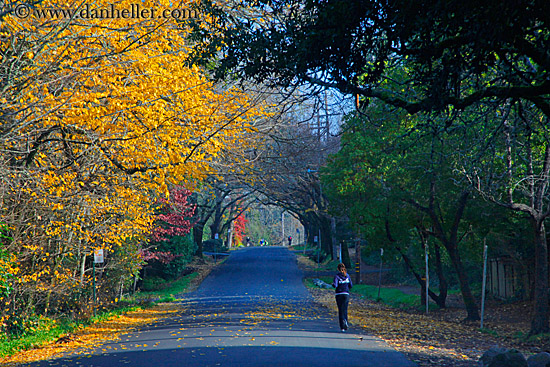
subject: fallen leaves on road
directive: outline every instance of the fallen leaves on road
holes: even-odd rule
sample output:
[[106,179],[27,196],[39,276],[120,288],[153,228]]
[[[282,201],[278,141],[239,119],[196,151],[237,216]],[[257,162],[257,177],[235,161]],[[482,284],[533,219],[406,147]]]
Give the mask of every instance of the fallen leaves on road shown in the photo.
[[[494,346],[517,349],[526,356],[544,351],[550,351],[550,340],[530,342],[522,341],[515,337],[520,333],[528,333],[531,306],[526,303],[519,303],[506,305],[496,303],[490,308],[485,307],[486,317],[485,327],[489,332],[481,333],[478,322],[468,322],[464,320],[466,313],[464,309],[456,306],[432,312],[428,315],[417,311],[396,309],[352,295],[348,313],[353,327],[360,326],[367,334],[374,335],[384,340],[396,350],[405,354],[420,367],[436,366],[457,367],[475,366],[483,353]],[[334,316],[338,315],[333,291],[319,288],[309,288],[316,301],[332,311]],[[311,272],[319,271],[317,265],[306,257],[297,256],[299,266],[304,270]]]
[[[350,303],[348,313],[352,326],[361,327],[365,332],[379,337],[384,340],[395,349],[407,355],[409,359],[416,362],[420,367],[427,366],[446,366],[459,367],[474,366],[485,351],[496,345],[508,348],[515,348],[527,355],[541,351],[542,346],[524,345],[516,341],[511,336],[515,327],[505,328],[501,325],[501,337],[497,338],[480,331],[478,322],[464,322],[465,311],[461,309],[462,317],[455,315],[456,311],[451,309],[441,310],[430,315],[391,308],[382,304],[360,298],[353,294]],[[337,309],[333,292],[321,289],[309,289],[316,301],[328,308],[336,315]]]
[[181,307],[174,304],[159,304],[151,308],[134,311],[105,320],[80,329],[69,335],[64,336],[58,340],[34,349],[22,351],[10,357],[0,359],[0,364],[7,367],[54,358],[69,354],[87,354],[93,349],[109,341],[119,340],[120,334],[128,332],[137,328],[154,322],[171,314],[181,311]]
[[319,319],[320,317],[319,310],[306,304],[297,308],[297,304],[291,301],[287,302],[284,302],[280,300],[272,300],[274,301],[267,302],[257,310],[245,314],[245,319],[240,320],[240,324],[253,325],[258,325],[258,323],[285,320],[304,320]]
[[[410,359],[422,366],[438,365],[443,366],[472,366],[479,358],[483,351],[477,340],[482,336],[481,332],[474,330],[466,325],[441,321],[436,322],[431,318],[421,314],[412,314],[399,310],[395,310],[383,305],[374,302],[353,297],[349,306],[349,312],[350,323],[354,326],[359,326],[369,333],[380,337],[397,350],[408,355]],[[317,301],[337,313],[337,308],[331,291],[312,289],[312,293]],[[463,348],[466,340],[472,340],[468,348]],[[455,343],[459,337],[462,342],[460,346]]]

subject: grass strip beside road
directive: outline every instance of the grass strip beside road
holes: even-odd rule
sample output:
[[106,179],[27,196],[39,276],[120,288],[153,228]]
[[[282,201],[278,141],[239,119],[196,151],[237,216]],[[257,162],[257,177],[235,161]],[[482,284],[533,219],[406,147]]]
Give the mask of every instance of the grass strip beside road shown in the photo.
[[170,283],[165,288],[158,290],[145,292],[143,291],[138,293],[134,296],[126,299],[127,302],[138,302],[151,301],[156,303],[171,302],[176,300],[179,294],[187,293],[192,285],[192,284],[196,283],[197,278],[202,278],[198,272],[194,272],[188,275]]
[[[371,285],[355,284],[351,290],[351,292],[367,299],[383,303],[396,308],[417,308],[421,307],[420,296],[412,294],[407,294],[398,289],[381,287],[379,292],[379,287]],[[323,276],[318,278],[327,284],[332,284],[333,278],[331,277]],[[313,287],[313,283],[310,278],[308,281],[308,286]]]
[[54,358],[73,353],[83,354],[107,342],[114,341],[121,335],[181,311],[181,306],[168,303],[177,299],[179,295],[196,289],[216,264],[207,261],[199,264],[192,264],[196,271],[171,283],[165,288],[157,291],[136,293],[136,295],[120,301],[121,306],[113,310],[101,312],[96,316],[86,321],[78,321],[60,318],[56,320],[44,317],[39,317],[32,328],[26,330],[24,335],[18,338],[8,338],[4,335],[0,336],[0,365],[8,367]]
[[68,329],[58,328],[50,323],[52,333],[48,333],[49,330],[37,331],[36,335],[43,335],[44,341],[37,340],[41,345],[30,345],[33,349],[20,350],[10,356],[0,359],[0,363],[5,366],[15,366],[25,363],[29,363],[62,356],[71,353],[84,354],[106,342],[118,340],[120,334],[125,333],[138,327],[144,326],[169,315],[178,312],[181,308],[177,305],[161,303],[149,308],[141,308],[137,307],[123,313],[113,312],[104,314],[91,324],[86,326],[81,324]]
[[357,294],[367,299],[384,303],[396,308],[408,308],[412,307],[416,308],[421,307],[420,296],[418,295],[407,294],[396,288],[380,288],[380,294],[377,286],[359,284],[353,287],[352,291]]

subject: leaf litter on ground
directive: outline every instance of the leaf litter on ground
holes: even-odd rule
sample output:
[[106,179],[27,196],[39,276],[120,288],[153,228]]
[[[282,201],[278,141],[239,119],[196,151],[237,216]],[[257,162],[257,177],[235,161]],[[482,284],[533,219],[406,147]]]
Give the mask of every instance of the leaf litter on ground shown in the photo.
[[[114,315],[105,320],[101,320],[87,326],[82,326],[70,333],[48,343],[27,350],[23,350],[12,355],[0,359],[0,365],[6,367],[19,366],[23,364],[56,358],[69,355],[87,355],[94,349],[98,348],[107,343],[120,340],[120,336],[178,313],[182,311],[182,306],[171,303],[158,303],[151,307],[145,308],[140,308],[118,315]],[[192,264],[198,275],[192,279],[186,291],[191,291],[196,289],[202,281],[218,263],[214,264],[207,262],[201,262]],[[122,344],[121,349],[126,348]]]
[[81,355],[89,354],[91,350],[98,348],[107,342],[115,341],[120,339],[120,335],[154,322],[160,319],[181,311],[181,306],[173,304],[162,303],[146,309],[139,309],[120,315],[116,315],[88,326],[76,330],[72,333],[42,346],[35,348],[19,352],[14,355],[0,359],[0,364],[7,367],[15,366],[28,363],[50,359],[70,354]]
[[[530,340],[516,336],[528,334],[531,306],[525,302],[506,304],[499,302],[492,302],[486,313],[485,329],[481,331],[479,322],[466,321],[466,310],[462,307],[456,306],[430,311],[427,315],[422,311],[413,308],[407,309],[395,308],[352,294],[348,312],[352,326],[361,328],[362,332],[381,338],[398,351],[403,353],[411,360],[417,363],[419,367],[436,366],[462,367],[475,366],[484,352],[493,347],[513,348],[520,351],[526,356],[545,351],[550,353],[550,338]],[[317,288],[308,288],[316,302],[329,309],[336,317],[337,309],[332,290]],[[316,268],[316,264],[299,255],[298,262],[302,268],[310,271]]]

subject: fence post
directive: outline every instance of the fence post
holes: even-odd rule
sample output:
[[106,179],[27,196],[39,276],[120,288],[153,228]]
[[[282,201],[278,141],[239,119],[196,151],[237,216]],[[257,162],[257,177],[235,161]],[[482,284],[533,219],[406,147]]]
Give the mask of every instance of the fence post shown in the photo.
[[487,257],[487,253],[488,247],[486,244],[486,237],[484,240],[483,267],[483,271],[482,286],[481,312],[481,315],[480,328],[483,328],[484,322],[484,315],[485,301],[486,279]]
[[378,299],[380,299],[381,283],[382,275],[383,257],[383,253],[384,251],[382,247],[380,250],[380,263],[379,276],[378,293]]
[[378,274],[378,299],[380,299],[380,289],[382,286],[382,256],[384,256],[384,250],[382,247],[380,250],[380,271]]
[[96,315],[96,282],[95,265],[96,263],[94,259],[93,266],[93,303],[92,301],[93,314],[94,318]]

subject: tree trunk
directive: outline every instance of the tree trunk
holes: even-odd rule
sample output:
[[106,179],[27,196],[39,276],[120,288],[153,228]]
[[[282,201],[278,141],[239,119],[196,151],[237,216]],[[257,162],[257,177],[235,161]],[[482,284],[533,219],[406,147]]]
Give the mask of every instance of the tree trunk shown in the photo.
[[221,216],[214,216],[213,221],[210,225],[211,233],[211,239],[215,239],[215,235],[218,234],[220,237],[221,235]]
[[204,223],[200,222],[193,227],[193,238],[195,243],[197,247],[196,249],[195,256],[202,257],[203,255],[203,241],[204,227]]
[[533,316],[531,326],[530,335],[535,335],[549,332],[549,301],[548,288],[549,284],[548,277],[548,249],[546,241],[546,236],[544,222],[540,222],[533,219],[535,238],[535,280],[533,306]]
[[122,276],[120,279],[120,285],[119,300],[122,300],[123,296],[124,286],[124,279]]
[[304,221],[302,224],[304,228],[304,246],[310,248],[311,236],[311,229],[310,231],[311,226],[310,226],[309,222]]
[[343,241],[342,242],[341,244],[342,248],[342,262],[346,267],[347,269],[351,269],[351,260],[349,254],[349,250],[347,242]]
[[435,206],[433,202],[431,203],[428,211],[438,239],[442,243],[450,257],[453,267],[457,274],[463,299],[467,312],[467,320],[479,320],[480,318],[476,301],[471,292],[467,275],[458,250],[458,245],[459,241],[458,236],[459,225],[465,210],[469,195],[469,191],[463,191],[460,196],[452,225],[447,236],[443,224],[439,219],[434,208]]
[[471,292],[467,275],[461,260],[456,243],[446,243],[446,248],[458,277],[461,291],[467,312],[467,320],[480,320],[479,312],[476,301]]
[[338,250],[337,249],[338,243],[337,245],[336,226],[336,221],[334,217],[331,217],[331,231],[332,251],[332,259],[333,261],[337,259],[338,255],[337,254]]
[[446,299],[448,291],[448,285],[443,269],[441,258],[441,253],[439,245],[435,244],[436,266],[436,272],[438,277],[439,283],[439,296],[435,299],[434,299],[440,308],[446,308]]
[[[421,300],[425,306],[425,295],[426,291],[425,286],[426,283],[424,277],[419,274],[415,269],[411,261],[408,256],[404,253],[400,247],[396,246],[396,248],[400,254],[406,265],[409,271],[413,274],[421,288]],[[428,293],[431,299],[433,299],[440,308],[446,308],[446,300],[447,292],[445,291],[444,293],[440,291],[441,295],[437,295],[434,291],[428,290]]]
[[321,231],[321,248],[322,252],[334,258],[332,243],[332,239],[331,222],[329,218],[323,216],[323,217],[319,218],[321,223],[320,227]]
[[[396,245],[396,241],[392,236],[388,217],[385,218],[385,226],[386,236],[389,242],[394,245],[397,250],[400,254],[410,272],[414,275],[418,283],[421,287],[421,299],[422,305],[425,305],[426,299],[425,300],[426,288],[426,279],[417,272],[408,256],[400,247]],[[446,308],[447,286],[446,280],[442,271],[440,271],[441,267],[441,259],[438,245],[436,245],[436,263],[437,273],[440,284],[439,291],[440,289],[440,294],[438,295],[434,292],[428,289],[428,295],[435,301],[439,308]],[[417,227],[419,233],[422,233],[422,228]],[[388,214],[389,212],[389,206],[388,208]],[[422,237],[421,239],[423,243]]]

